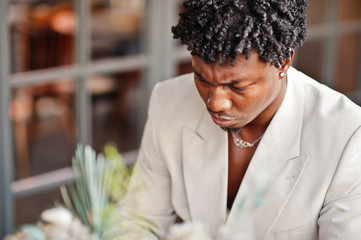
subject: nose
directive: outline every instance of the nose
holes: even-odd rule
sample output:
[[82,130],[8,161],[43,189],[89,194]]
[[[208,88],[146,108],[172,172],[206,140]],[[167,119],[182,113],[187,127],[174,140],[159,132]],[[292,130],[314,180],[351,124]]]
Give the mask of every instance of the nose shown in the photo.
[[216,86],[218,87],[213,87],[210,91],[209,97],[207,101],[207,105],[209,109],[215,112],[221,112],[230,110],[232,106],[232,103],[225,89],[224,90],[224,86]]

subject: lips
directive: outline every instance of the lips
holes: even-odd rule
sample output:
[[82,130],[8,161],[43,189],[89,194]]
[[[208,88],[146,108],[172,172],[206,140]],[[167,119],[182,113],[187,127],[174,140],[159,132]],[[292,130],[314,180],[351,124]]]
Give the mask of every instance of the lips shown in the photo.
[[227,118],[217,117],[211,114],[212,119],[214,122],[216,124],[222,127],[228,127],[234,124],[235,120],[231,118]]

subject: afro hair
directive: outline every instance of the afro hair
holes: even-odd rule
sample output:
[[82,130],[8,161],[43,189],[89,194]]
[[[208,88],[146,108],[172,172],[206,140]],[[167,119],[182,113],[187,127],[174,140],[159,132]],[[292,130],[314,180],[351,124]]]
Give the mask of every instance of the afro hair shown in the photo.
[[207,63],[213,63],[217,61],[222,65],[226,64],[230,59],[230,64],[233,65],[238,55],[244,55],[248,59],[252,51],[257,52],[261,60],[277,67],[284,65],[283,62],[290,57],[291,50],[295,49],[302,44],[307,35],[306,10],[308,4],[306,0],[254,0],[250,1],[246,0],[186,0],[184,3],[184,12],[180,13],[180,19],[177,25],[171,28],[175,38],[181,40],[182,44],[185,44],[192,55],[196,55],[200,57]]

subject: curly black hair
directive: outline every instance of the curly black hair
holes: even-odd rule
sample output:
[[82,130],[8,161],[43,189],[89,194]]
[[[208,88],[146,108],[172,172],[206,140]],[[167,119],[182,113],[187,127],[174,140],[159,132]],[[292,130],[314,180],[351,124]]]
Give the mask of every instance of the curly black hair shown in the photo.
[[196,55],[200,57],[207,63],[213,63],[217,60],[222,65],[226,64],[229,59],[233,66],[237,56],[242,54],[248,59],[252,51],[257,52],[261,60],[277,67],[284,65],[284,61],[290,57],[291,50],[296,48],[301,45],[307,36],[306,9],[308,5],[307,0],[186,0],[183,5],[186,10],[180,14],[180,19],[178,25],[171,27],[175,39],[179,38],[183,44],[186,44],[192,55]]

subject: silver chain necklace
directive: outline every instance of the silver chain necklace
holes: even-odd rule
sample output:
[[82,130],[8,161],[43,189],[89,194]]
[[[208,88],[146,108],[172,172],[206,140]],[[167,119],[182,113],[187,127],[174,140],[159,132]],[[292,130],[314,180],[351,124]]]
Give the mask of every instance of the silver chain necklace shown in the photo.
[[[246,141],[240,138],[237,138],[234,133],[235,132],[231,131],[233,139],[234,144],[238,147],[242,149],[243,148],[252,147],[259,141],[260,141],[263,136],[263,135],[256,140],[252,143]],[[242,128],[241,129],[239,132],[239,133],[241,132]]]

